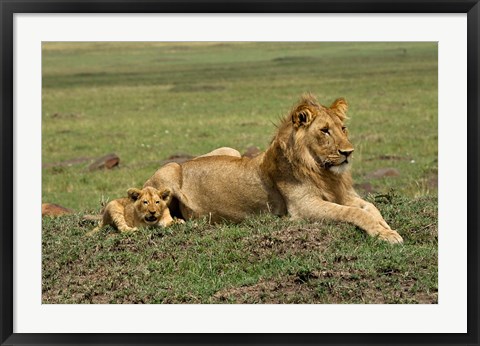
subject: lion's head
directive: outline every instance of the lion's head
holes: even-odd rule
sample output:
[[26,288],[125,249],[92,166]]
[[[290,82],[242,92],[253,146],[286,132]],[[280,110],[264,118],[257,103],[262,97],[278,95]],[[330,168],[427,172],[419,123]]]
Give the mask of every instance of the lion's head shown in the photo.
[[152,187],[146,187],[141,190],[134,188],[127,189],[128,197],[134,202],[134,207],[135,217],[148,225],[156,225],[161,220],[165,210],[171,197],[171,193],[169,189],[165,189],[160,191]]
[[289,144],[284,146],[286,149],[290,148],[290,158],[301,162],[301,165],[316,171],[322,169],[339,174],[343,173],[348,169],[352,153],[354,149],[348,138],[348,132],[345,125],[346,113],[348,107],[346,101],[342,98],[335,100],[330,107],[322,106],[310,93],[303,96],[299,103],[293,109],[285,121],[283,126],[290,129]]

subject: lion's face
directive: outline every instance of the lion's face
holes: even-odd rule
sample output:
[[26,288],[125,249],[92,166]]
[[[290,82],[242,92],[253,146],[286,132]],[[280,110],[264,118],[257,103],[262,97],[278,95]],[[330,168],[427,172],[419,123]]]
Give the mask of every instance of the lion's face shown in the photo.
[[128,190],[128,196],[134,203],[134,208],[137,219],[142,221],[149,225],[155,225],[161,220],[171,196],[170,190],[167,189],[160,191],[152,187],[147,187],[141,190],[133,188]]
[[338,99],[329,107],[322,106],[312,97],[307,95],[302,100],[298,106],[292,112],[292,120],[294,129],[295,145],[301,152],[302,158],[306,164],[312,167],[315,165],[324,169],[340,174],[348,169],[352,153],[354,149],[348,138],[348,133],[344,122],[346,118],[347,102],[343,99]]

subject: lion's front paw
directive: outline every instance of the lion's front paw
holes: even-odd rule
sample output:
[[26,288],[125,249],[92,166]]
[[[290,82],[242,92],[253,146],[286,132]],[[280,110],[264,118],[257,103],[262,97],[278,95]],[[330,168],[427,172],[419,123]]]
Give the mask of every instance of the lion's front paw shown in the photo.
[[403,240],[401,236],[395,231],[390,229],[391,230],[385,230],[378,234],[378,238],[384,241],[386,241],[392,244],[399,244],[403,243]]

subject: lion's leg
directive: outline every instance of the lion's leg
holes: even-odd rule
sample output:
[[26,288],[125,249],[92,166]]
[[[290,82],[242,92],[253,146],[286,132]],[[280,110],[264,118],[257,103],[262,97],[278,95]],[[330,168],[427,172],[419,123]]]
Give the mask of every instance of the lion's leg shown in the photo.
[[366,211],[376,218],[382,223],[383,223],[383,226],[390,229],[390,227],[384,219],[379,210],[371,203],[364,200],[359,197],[355,197],[346,203],[346,205],[354,207],[357,207]]
[[288,207],[289,214],[294,218],[305,218],[315,220],[321,220],[326,219],[331,220],[348,222],[354,224],[364,230],[367,234],[392,243],[402,243],[403,239],[397,232],[385,226],[386,223],[365,210],[357,207],[347,206],[324,201],[317,198],[304,199],[299,203]]
[[167,227],[173,224],[174,223],[174,219],[171,216],[170,212],[168,208],[165,208],[165,209],[158,224],[162,227]]
[[186,222],[183,219],[177,218],[176,219],[172,218],[172,217],[168,208],[166,208],[163,213],[161,218],[159,222],[159,225],[162,227],[167,227],[172,225],[173,224],[182,224]]
[[121,232],[130,232],[138,230],[136,227],[132,227],[127,224],[125,217],[125,208],[119,203],[113,201],[106,207],[105,212],[104,224],[107,224],[105,221],[109,221],[108,224],[112,225],[116,228]]

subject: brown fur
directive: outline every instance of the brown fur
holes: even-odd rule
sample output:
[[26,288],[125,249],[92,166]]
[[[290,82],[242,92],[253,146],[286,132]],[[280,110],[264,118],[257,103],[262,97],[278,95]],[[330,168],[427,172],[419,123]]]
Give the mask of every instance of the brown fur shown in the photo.
[[373,204],[362,200],[353,189],[349,166],[350,155],[353,151],[353,147],[348,138],[344,123],[348,106],[344,99],[338,99],[329,107],[321,106],[312,94],[306,94],[281,123],[268,149],[254,158],[223,155],[206,155],[181,164],[171,163],[159,169],[144,185],[161,189],[166,187],[170,188],[179,205],[182,216],[188,218],[207,216],[213,221],[240,221],[249,215],[264,212],[269,212],[279,215],[288,215],[292,218],[316,220],[328,219],[353,223],[372,235],[392,243],[399,243],[403,241],[400,235],[389,227]]
[[107,225],[111,225],[122,232],[128,232],[135,231],[140,227],[155,226],[166,227],[174,222],[167,205],[170,201],[171,197],[171,192],[167,189],[158,190],[151,187],[147,187],[141,190],[132,188],[127,191],[129,197],[112,200],[105,207],[102,214],[102,219],[97,227],[87,234],[92,235]]

